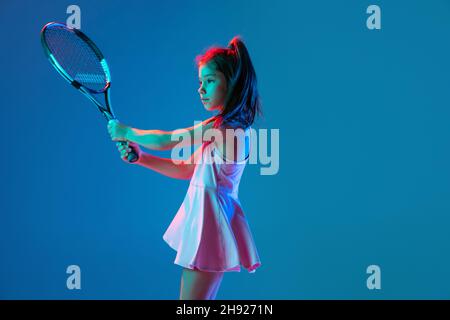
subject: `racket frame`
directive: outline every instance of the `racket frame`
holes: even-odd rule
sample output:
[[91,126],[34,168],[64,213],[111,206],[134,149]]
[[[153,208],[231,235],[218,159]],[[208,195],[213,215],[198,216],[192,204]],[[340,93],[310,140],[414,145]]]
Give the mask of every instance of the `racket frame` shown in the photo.
[[[49,22],[42,27],[40,34],[40,40],[46,56],[51,64],[63,78],[71,84],[75,88],[85,95],[88,99],[96,105],[99,110],[105,117],[108,120],[116,119],[111,106],[109,91],[111,84],[111,76],[109,68],[105,58],[99,49],[92,40],[79,30],[75,28],[69,28],[66,24],[58,22]],[[50,50],[45,39],[45,32],[49,26],[55,26],[60,27],[75,33],[79,37],[91,48],[99,60],[106,77],[106,85],[100,90],[94,90],[86,87],[71,77],[58,62]],[[105,107],[93,97],[93,94],[104,94]],[[137,159],[136,154],[130,154],[129,157],[130,162],[135,162]]]
[[[98,107],[99,111],[104,115],[107,120],[115,119],[115,117],[111,105],[109,91],[111,84],[111,77],[109,68],[105,58],[94,42],[78,29],[74,28],[70,28],[65,24],[58,22],[48,22],[42,29],[40,33],[41,44],[44,49],[44,52],[47,58],[52,65],[64,79],[69,82],[72,86],[81,92]],[[50,26],[55,26],[63,28],[75,33],[79,37],[91,48],[99,60],[106,77],[106,85],[100,90],[95,90],[85,87],[80,83],[72,78],[62,67],[50,51],[44,36],[46,29]],[[92,96],[94,94],[102,94],[104,94],[105,107]]]

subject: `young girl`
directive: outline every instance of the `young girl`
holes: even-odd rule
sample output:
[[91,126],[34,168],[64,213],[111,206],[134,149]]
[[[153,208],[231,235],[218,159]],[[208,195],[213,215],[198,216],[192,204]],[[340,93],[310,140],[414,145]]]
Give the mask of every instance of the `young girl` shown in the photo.
[[[180,299],[215,299],[218,290],[225,272],[240,271],[240,264],[252,274],[261,263],[248,223],[238,198],[238,186],[250,152],[249,136],[256,114],[262,115],[256,83],[256,75],[248,52],[240,37],[234,37],[226,48],[214,47],[207,50],[205,54],[197,57],[200,85],[198,92],[205,109],[209,111],[217,111],[218,114],[190,128],[172,131],[150,130],[141,130],[123,125],[116,120],[111,120],[108,124],[109,132],[113,141],[126,141],[126,143],[117,143],[122,159],[126,161],[129,153],[132,149],[138,156],[137,164],[173,178],[190,179],[189,187],[183,202],[162,238],[177,252],[174,263],[183,267],[181,280]],[[202,143],[188,161],[177,162],[142,152],[138,145],[155,150],[165,150],[185,145]],[[198,141],[198,136],[202,137],[203,131],[210,129],[221,134],[219,139],[215,134],[213,141]],[[235,129],[246,134],[236,134],[237,144],[227,140],[226,129]],[[190,133],[191,139],[187,139],[172,141],[171,136],[183,132]],[[230,139],[234,139],[233,133]]]

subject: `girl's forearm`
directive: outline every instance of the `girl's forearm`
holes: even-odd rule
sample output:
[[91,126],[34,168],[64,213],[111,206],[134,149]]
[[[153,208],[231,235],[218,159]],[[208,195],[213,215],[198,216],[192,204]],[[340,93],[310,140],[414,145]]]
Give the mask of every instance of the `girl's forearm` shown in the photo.
[[178,142],[176,141],[171,141],[171,133],[166,131],[158,130],[143,130],[135,128],[130,128],[127,133],[126,139],[132,142],[136,143],[149,149],[156,150],[165,150],[169,149]]
[[[208,119],[189,128],[170,131],[156,130],[143,130],[135,128],[129,128],[126,133],[126,139],[152,150],[166,150],[171,149],[177,146],[202,143],[202,141],[198,141],[197,137],[203,137],[203,131],[212,128],[215,116]],[[185,136],[187,133],[189,137],[187,142],[182,139],[180,145],[180,137]]]
[[156,156],[143,152],[140,156],[137,164],[142,166],[153,170],[166,176],[173,178],[187,180],[191,178],[192,174],[191,165],[180,162],[179,164],[175,164],[172,160],[167,158],[163,158]]

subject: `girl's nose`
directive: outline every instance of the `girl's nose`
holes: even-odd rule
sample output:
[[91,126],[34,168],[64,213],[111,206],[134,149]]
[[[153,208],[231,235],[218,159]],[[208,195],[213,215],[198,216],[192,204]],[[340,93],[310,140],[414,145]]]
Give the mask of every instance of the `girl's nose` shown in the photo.
[[198,90],[199,95],[200,94],[204,94],[205,92],[204,88],[202,87],[204,86],[200,86]]

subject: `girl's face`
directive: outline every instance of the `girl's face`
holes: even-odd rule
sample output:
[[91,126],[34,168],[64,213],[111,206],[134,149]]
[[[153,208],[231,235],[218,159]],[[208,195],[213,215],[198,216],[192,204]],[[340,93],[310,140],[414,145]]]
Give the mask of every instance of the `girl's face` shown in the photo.
[[199,66],[199,80],[200,86],[198,90],[201,99],[205,109],[209,111],[218,110],[220,111],[224,105],[227,92],[227,82],[222,72],[217,71],[213,63],[208,63]]

